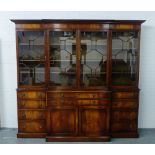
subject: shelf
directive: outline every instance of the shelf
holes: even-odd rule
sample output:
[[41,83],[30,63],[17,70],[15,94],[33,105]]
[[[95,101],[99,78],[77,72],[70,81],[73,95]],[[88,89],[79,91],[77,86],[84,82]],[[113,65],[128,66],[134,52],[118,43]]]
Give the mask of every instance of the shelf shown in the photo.
[[[30,74],[30,72],[22,71],[20,71],[20,74],[26,74],[24,73]],[[45,72],[35,72],[35,74],[45,74]]]
[[121,71],[123,72],[112,72],[112,74],[135,74],[137,73],[125,72]]
[[31,46],[29,47],[36,46],[46,46],[43,44],[29,44],[25,43],[21,43],[17,45],[22,46]]
[[24,62],[22,61],[27,62],[38,62],[43,61],[44,62],[46,60],[19,60],[20,62]]
[[[71,60],[50,60],[50,62],[59,61],[57,62],[65,61],[70,62]],[[73,61],[74,60],[72,60],[72,61]]]

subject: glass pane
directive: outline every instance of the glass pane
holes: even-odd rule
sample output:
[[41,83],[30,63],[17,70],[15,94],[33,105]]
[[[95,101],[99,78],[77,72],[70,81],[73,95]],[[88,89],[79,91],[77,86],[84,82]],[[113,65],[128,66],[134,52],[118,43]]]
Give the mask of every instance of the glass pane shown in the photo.
[[81,32],[81,78],[81,85],[85,87],[90,86],[102,86],[106,85],[106,74],[107,48],[107,32]]
[[44,83],[45,81],[45,64],[44,45],[44,32],[42,31],[33,32],[31,31],[20,31],[22,32],[18,32],[19,58],[19,84],[22,85],[40,85]]
[[76,41],[75,32],[69,31],[66,32],[62,31],[53,31],[51,32],[50,33],[50,84],[54,86],[75,86],[76,82]]
[[138,46],[138,32],[113,32],[112,35],[112,85],[119,86],[124,86],[122,85],[130,86],[135,85],[136,81],[136,72],[137,64]]

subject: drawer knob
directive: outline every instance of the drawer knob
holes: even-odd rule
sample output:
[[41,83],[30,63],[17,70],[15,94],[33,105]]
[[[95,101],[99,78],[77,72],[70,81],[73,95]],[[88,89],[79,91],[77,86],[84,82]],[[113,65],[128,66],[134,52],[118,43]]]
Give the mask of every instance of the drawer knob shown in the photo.
[[94,98],[97,96],[94,94],[91,96]]
[[62,97],[64,97],[64,94],[62,93],[59,95]]
[[26,115],[27,114],[23,113],[22,118],[25,119],[26,119]]
[[43,106],[42,102],[40,102],[39,105],[40,108],[44,107]]
[[45,116],[42,114],[40,114],[40,118],[43,118]]
[[20,97],[26,97],[26,95],[27,94],[24,93],[20,94]]
[[22,106],[25,106],[25,102],[22,102]]
[[40,129],[42,129],[42,126],[39,126]]
[[43,96],[42,93],[39,93],[38,96],[40,98],[44,97]]

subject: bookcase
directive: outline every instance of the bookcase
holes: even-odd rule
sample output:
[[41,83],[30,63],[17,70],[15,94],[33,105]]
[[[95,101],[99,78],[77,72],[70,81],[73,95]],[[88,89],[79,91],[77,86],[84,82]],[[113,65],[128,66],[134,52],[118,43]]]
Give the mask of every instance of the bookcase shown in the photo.
[[17,72],[18,86],[17,91],[18,109],[18,132],[17,137],[22,138],[46,138],[46,141],[109,141],[114,137],[138,137],[138,120],[139,92],[138,83],[139,79],[140,35],[141,25],[145,20],[62,20],[58,19],[51,20],[43,19],[41,20],[12,20],[16,25]]

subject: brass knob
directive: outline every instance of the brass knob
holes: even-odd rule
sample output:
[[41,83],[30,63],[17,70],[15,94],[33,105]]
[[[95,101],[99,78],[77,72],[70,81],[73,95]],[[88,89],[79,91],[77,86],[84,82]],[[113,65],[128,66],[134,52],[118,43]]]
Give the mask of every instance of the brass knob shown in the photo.
[[95,98],[95,94],[93,94],[92,97]]
[[25,119],[26,119],[26,115],[27,114],[23,113],[22,118]]
[[41,98],[43,97],[42,93],[39,93],[38,97]]
[[97,102],[93,101],[93,105],[94,104]]
[[42,129],[42,126],[39,126],[40,129]]
[[27,94],[23,93],[19,96],[24,97],[26,97],[26,95]]
[[41,101],[40,100],[39,107],[42,108],[43,106],[43,105]]
[[24,107],[25,106],[25,102],[22,102],[22,106]]
[[45,116],[42,114],[40,114],[40,118],[43,118]]
[[62,93],[59,95],[62,97],[64,97],[64,94]]

